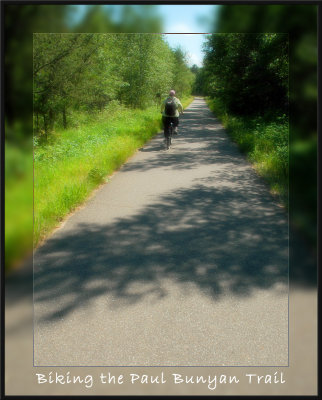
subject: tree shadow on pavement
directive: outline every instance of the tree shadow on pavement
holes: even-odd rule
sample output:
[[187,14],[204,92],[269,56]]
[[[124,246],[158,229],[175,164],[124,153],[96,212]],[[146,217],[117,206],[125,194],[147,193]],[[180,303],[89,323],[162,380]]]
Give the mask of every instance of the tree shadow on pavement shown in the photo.
[[264,202],[257,208],[246,206],[245,196],[250,197],[248,193],[227,188],[217,189],[197,184],[193,188],[180,190],[162,197],[157,204],[149,205],[136,215],[118,220],[108,225],[79,224],[74,230],[58,230],[34,255],[34,302],[38,304],[49,302],[51,306],[38,322],[61,318],[81,306],[88,304],[99,296],[106,296],[106,300],[113,300],[114,307],[127,307],[142,300],[148,295],[155,301],[167,295],[165,287],[160,284],[163,279],[170,279],[187,291],[193,285],[215,301],[226,295],[233,296],[250,296],[255,289],[269,289],[277,284],[288,285],[288,233],[284,212],[272,212],[271,205]]
[[163,136],[159,135],[150,141],[140,152],[146,152],[155,153],[147,163],[145,159],[133,160],[123,165],[121,170],[125,172],[131,171],[140,172],[144,172],[151,169],[158,168],[166,168],[180,170],[190,170],[205,165],[212,164],[214,165],[232,161],[232,154],[237,156],[233,163],[238,166],[240,162],[240,154],[236,146],[227,140],[225,131],[222,129],[218,129],[215,136],[213,131],[205,129],[202,134],[202,138],[197,137],[195,132],[181,133],[173,138],[172,143],[172,149],[168,152],[164,152]]
[[[145,152],[156,153],[154,158],[147,163],[143,160],[126,163],[121,169],[125,171],[133,171],[142,172],[152,168],[166,167],[180,169],[190,169],[198,167],[199,165],[213,163],[216,156],[221,157],[218,161],[223,161],[225,157],[231,158],[231,152],[239,153],[236,147],[227,140],[227,134],[223,128],[213,116],[209,110],[198,107],[195,111],[186,111],[184,115],[180,118],[179,131],[179,135],[174,135],[172,141],[174,152],[163,152],[164,148],[163,141],[164,137],[162,132],[157,135],[142,148],[138,151]],[[191,144],[195,144],[195,148],[191,151]],[[176,153],[176,147],[180,147],[180,152]],[[216,121],[217,125],[213,126]],[[159,156],[161,151],[162,157]]]
[[[54,307],[41,318],[53,321],[92,301],[97,297],[115,298],[115,306],[126,306],[152,295],[156,300],[168,294],[160,283],[165,278],[176,282],[184,289],[189,290],[189,285],[195,285],[215,301],[224,295],[249,296],[255,288],[269,288],[278,283],[287,281],[287,231],[286,216],[284,212],[273,218],[271,210],[266,207],[274,201],[264,185],[254,185],[254,175],[252,179],[241,171],[238,158],[231,157],[232,152],[239,153],[236,147],[223,137],[227,135],[223,129],[208,129],[208,123],[214,123],[213,115],[209,110],[202,114],[203,141],[199,141],[200,120],[197,124],[195,116],[201,112],[200,107],[194,105],[183,115],[180,127],[182,135],[175,139],[173,151],[160,154],[162,135],[158,136],[147,144],[142,151],[156,152],[149,163],[138,160],[129,162],[123,166],[123,170],[137,173],[153,168],[176,168],[180,170],[193,169],[210,163],[214,165],[213,174],[206,178],[197,178],[192,182],[195,186],[168,194],[159,199],[157,204],[150,205],[134,216],[120,219],[109,225],[80,224],[75,230],[66,232],[59,230],[41,247],[36,251],[33,277],[32,260],[25,263],[24,267],[6,276],[6,306],[33,300],[33,282],[35,304],[53,303]],[[290,282],[292,286],[308,289],[316,289],[316,258],[290,225]],[[176,146],[187,143],[199,146],[196,151],[176,151]],[[208,187],[214,182],[223,181],[228,176],[234,186]],[[140,285],[140,291],[133,292],[133,287],[136,283]]]

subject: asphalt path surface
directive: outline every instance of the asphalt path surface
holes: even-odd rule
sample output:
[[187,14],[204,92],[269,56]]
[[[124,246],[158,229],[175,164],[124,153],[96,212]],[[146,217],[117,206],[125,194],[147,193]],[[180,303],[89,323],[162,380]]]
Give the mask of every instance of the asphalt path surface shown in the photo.
[[83,207],[68,218],[34,254],[34,366],[288,366],[288,221],[286,212],[271,195],[266,184],[259,178],[202,99],[196,98],[180,119],[179,135],[173,139],[173,147],[165,152],[161,133],[151,140],[114,174],[109,182],[99,188]]

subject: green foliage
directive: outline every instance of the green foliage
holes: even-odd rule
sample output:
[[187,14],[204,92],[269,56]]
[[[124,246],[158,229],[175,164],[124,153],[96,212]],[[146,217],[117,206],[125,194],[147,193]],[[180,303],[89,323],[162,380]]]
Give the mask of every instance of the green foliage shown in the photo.
[[199,67],[195,65],[194,64],[191,68],[191,72],[193,72],[195,76],[192,89],[192,93],[195,95],[203,96],[205,94],[206,90],[204,86],[206,81],[205,72],[204,68]]
[[156,94],[167,92],[175,82],[173,73],[174,65],[173,53],[165,43],[160,35],[134,34],[125,34],[118,36],[118,40],[122,55],[118,62],[118,72],[123,78],[124,84],[120,91],[119,98],[122,102],[131,107],[135,107],[144,108],[157,103]]
[[206,89],[206,93],[212,97],[218,97],[230,113],[242,115],[257,115],[265,113],[268,109],[271,113],[286,113],[288,101],[288,36],[284,34],[209,34],[205,48],[204,75],[204,85]]
[[[143,5],[139,6],[131,5],[106,5],[102,6],[92,5],[86,6],[86,11],[81,20],[75,19],[77,5],[53,4],[12,4],[6,3],[3,8],[4,22],[4,40],[5,56],[4,79],[6,100],[4,104],[6,117],[10,126],[20,121],[22,135],[32,137],[32,128],[29,121],[32,113],[33,67],[32,59],[33,55],[33,34],[58,32],[67,34],[83,32],[88,33],[104,33],[143,32],[162,32],[162,18],[158,15],[156,7]],[[11,130],[9,140],[15,140],[16,130]],[[121,11],[118,18],[116,11]]]
[[93,113],[104,110],[115,103],[129,107],[144,109],[153,105],[159,105],[160,95],[168,93],[169,89],[174,87],[180,97],[190,95],[194,78],[194,74],[189,70],[184,53],[179,49],[171,50],[161,35],[145,34],[91,34],[34,34],[34,120],[35,134],[45,140],[49,141],[57,125],[67,128],[70,124],[70,120],[73,110],[82,110]]
[[175,86],[176,91],[176,95],[180,97],[185,96],[191,94],[193,85],[195,78],[195,76],[191,70],[187,66],[187,60],[185,52],[179,47],[174,50],[174,59],[173,66],[174,82],[173,86]]
[[[20,122],[20,127],[19,131],[25,136],[32,137],[32,130],[29,123],[32,112],[32,83],[33,65],[32,61],[33,49],[33,32],[67,32],[66,18],[70,6],[60,5],[40,5],[12,4],[6,3],[3,8],[4,22],[4,46],[5,50],[4,59],[4,74],[5,94],[6,100],[4,104],[6,118],[10,127]],[[12,129],[6,136],[10,141],[19,140],[16,136],[17,129]]]

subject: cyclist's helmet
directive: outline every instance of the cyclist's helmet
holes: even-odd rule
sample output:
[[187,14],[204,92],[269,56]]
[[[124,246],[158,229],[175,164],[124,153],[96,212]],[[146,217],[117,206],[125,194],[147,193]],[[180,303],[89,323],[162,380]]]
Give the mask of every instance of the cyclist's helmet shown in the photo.
[[175,94],[175,90],[170,90],[169,94],[170,96],[174,96]]

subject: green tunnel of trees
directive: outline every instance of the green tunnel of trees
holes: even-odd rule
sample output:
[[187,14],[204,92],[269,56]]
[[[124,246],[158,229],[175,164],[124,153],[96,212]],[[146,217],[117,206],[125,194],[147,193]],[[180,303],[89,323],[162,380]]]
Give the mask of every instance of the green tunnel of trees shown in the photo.
[[[5,241],[6,265],[32,251],[32,208],[33,204],[32,175],[32,106],[34,102],[34,133],[39,136],[45,129],[69,127],[73,122],[72,117],[91,112],[114,103],[123,102],[131,107],[131,98],[124,98],[128,81],[124,65],[119,67],[127,58],[133,60],[134,47],[128,55],[121,43],[117,43],[117,54],[122,54],[122,59],[113,58],[114,68],[105,71],[104,52],[112,58],[107,48],[114,49],[112,45],[98,46],[99,35],[75,35],[76,32],[104,34],[113,32],[124,38],[132,36],[134,32],[147,33],[164,31],[162,18],[157,9],[150,5],[133,7],[129,5],[107,6],[91,5],[80,20],[73,19],[73,5],[5,4],[4,9],[4,82],[5,144]],[[299,228],[316,247],[316,221],[317,191],[316,187],[317,109],[317,5],[312,4],[298,5],[290,4],[261,5],[245,5],[229,4],[221,6],[212,24],[204,28],[203,32],[259,34],[268,32],[286,33],[289,38],[290,134],[289,158],[290,172],[290,221]],[[209,47],[205,54],[209,61],[205,62],[205,68],[192,67],[192,71],[197,75],[194,94],[207,94],[219,98],[220,90],[224,101],[223,87],[233,78],[225,71],[220,71],[219,64],[212,65],[213,48]],[[165,86],[162,76],[166,76],[180,95],[177,83],[183,83],[182,76],[191,76],[186,67],[181,64],[181,73],[172,65],[157,81]],[[248,76],[242,74],[243,83],[253,83],[248,79],[261,58],[254,58],[254,52],[251,57],[243,61],[243,72],[249,61]],[[260,89],[245,98],[263,110],[267,103]],[[169,64],[176,54],[160,42],[161,35],[153,34]],[[235,104],[226,102],[225,106],[241,109],[241,98],[245,93],[245,87],[237,92]],[[276,97],[280,111],[275,107],[271,114],[284,113],[284,97]],[[231,68],[238,59],[224,53],[222,57],[230,62]],[[272,75],[276,74],[282,64],[268,65]],[[122,8],[119,20],[113,19],[113,8]],[[148,99],[150,91],[143,101],[157,103],[156,92]],[[152,67],[145,76],[155,82]],[[151,54],[159,46],[155,43],[145,55]],[[237,49],[242,49],[236,41],[230,45]],[[98,102],[94,104],[94,93],[99,93]],[[111,88],[104,87],[104,80],[110,82]],[[127,75],[135,71],[128,66]],[[75,39],[74,49],[68,46]],[[278,80],[279,90],[285,90]],[[235,79],[240,88],[242,80]],[[269,55],[275,54],[272,46]],[[175,75],[181,78],[175,83]],[[260,102],[254,102],[254,94]],[[266,93],[272,88],[264,87]],[[61,32],[54,35],[47,32]],[[100,67],[94,65],[100,60]],[[118,73],[112,77],[112,70]],[[207,87],[201,85],[208,81]],[[215,70],[210,71],[211,64]],[[61,54],[69,49],[69,53]]]
[[282,203],[287,206],[288,198],[289,156],[289,120],[288,116],[289,88],[289,60],[288,55],[289,39],[287,34],[269,33],[221,33],[217,34],[208,34],[204,46],[204,59],[202,68],[192,68],[197,77],[194,84],[194,93],[207,96],[209,105],[216,115],[222,122],[232,139],[238,144],[241,151],[245,153],[259,174],[266,178],[271,187],[272,193],[278,195]]

